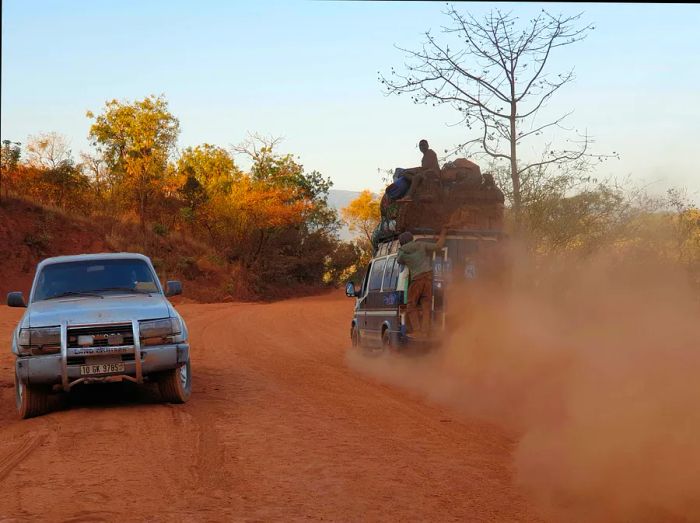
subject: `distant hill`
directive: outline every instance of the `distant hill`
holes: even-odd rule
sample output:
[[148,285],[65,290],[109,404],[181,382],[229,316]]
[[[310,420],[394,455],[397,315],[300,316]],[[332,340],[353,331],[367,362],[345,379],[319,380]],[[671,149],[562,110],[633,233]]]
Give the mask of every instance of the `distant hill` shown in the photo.
[[331,189],[328,196],[328,202],[330,206],[334,208],[339,209],[348,205],[351,201],[359,196],[360,191],[339,190]]
[[[359,191],[338,190],[330,189],[328,197],[328,202],[329,206],[335,209],[339,212],[342,208],[347,206],[352,200],[358,197],[360,193]],[[345,241],[353,239],[353,235],[345,225],[339,232],[340,239]]]

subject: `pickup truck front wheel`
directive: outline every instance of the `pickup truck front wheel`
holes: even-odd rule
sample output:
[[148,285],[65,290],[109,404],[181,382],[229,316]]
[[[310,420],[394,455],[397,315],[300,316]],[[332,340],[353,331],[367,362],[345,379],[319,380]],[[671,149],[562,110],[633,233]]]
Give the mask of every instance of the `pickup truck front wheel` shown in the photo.
[[38,387],[22,383],[15,372],[16,407],[20,418],[25,419],[42,415],[48,411],[49,392],[47,388]]
[[190,398],[191,392],[191,370],[189,358],[186,363],[177,368],[163,373],[158,379],[158,384],[161,396],[164,401],[172,403],[185,403]]

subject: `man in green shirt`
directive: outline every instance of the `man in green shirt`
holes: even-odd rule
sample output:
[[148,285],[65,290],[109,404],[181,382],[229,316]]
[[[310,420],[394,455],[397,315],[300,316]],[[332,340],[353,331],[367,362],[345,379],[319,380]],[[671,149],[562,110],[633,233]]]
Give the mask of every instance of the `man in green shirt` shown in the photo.
[[[398,253],[397,262],[406,265],[410,272],[410,282],[408,292],[407,314],[413,335],[419,332],[421,337],[427,337],[430,331],[433,290],[432,253],[442,249],[445,242],[447,229],[443,227],[437,243],[420,242],[413,239],[413,235],[409,232],[402,233],[399,237],[400,247]],[[422,309],[422,316],[418,311]]]

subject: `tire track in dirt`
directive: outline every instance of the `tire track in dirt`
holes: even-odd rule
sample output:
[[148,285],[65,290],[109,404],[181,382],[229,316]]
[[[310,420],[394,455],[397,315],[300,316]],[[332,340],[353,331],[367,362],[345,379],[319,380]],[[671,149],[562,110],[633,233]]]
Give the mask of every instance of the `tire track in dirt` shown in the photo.
[[[230,380],[231,369],[222,370],[221,360],[217,359],[216,352],[220,344],[219,334],[222,330],[217,324],[221,322],[226,323],[236,305],[219,305],[196,306],[196,313],[186,316],[191,338],[191,355],[193,374],[193,398],[187,406],[174,405],[170,407],[176,427],[188,433],[196,449],[191,467],[193,481],[191,498],[199,500],[183,508],[186,520],[193,518],[192,505],[199,506],[197,512],[211,518],[232,518],[231,507],[242,503],[238,492],[239,475],[236,469],[236,447],[222,441],[226,432],[226,412],[234,411],[239,394],[235,383]],[[182,511],[178,517],[183,517]]]
[[14,447],[0,455],[0,484],[10,473],[14,468],[18,465],[38,447],[44,442],[47,434],[38,434],[18,442]]

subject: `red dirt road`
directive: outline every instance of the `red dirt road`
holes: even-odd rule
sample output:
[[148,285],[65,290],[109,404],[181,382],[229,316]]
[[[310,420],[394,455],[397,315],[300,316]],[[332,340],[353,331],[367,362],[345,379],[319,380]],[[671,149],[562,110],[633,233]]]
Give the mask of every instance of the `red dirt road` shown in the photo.
[[512,482],[513,436],[492,425],[478,421],[457,419],[451,411],[426,404],[403,392],[375,382],[350,370],[345,363],[352,302],[337,294],[262,305],[246,304],[179,305],[191,331],[194,393],[187,405],[160,404],[157,390],[149,386],[87,387],[59,403],[52,414],[20,422],[15,417],[12,360],[7,343],[21,311],[0,306],[0,337],[4,349],[0,355],[0,521],[46,520],[77,521],[155,520],[180,521],[366,520],[504,521],[539,521],[536,511]]

